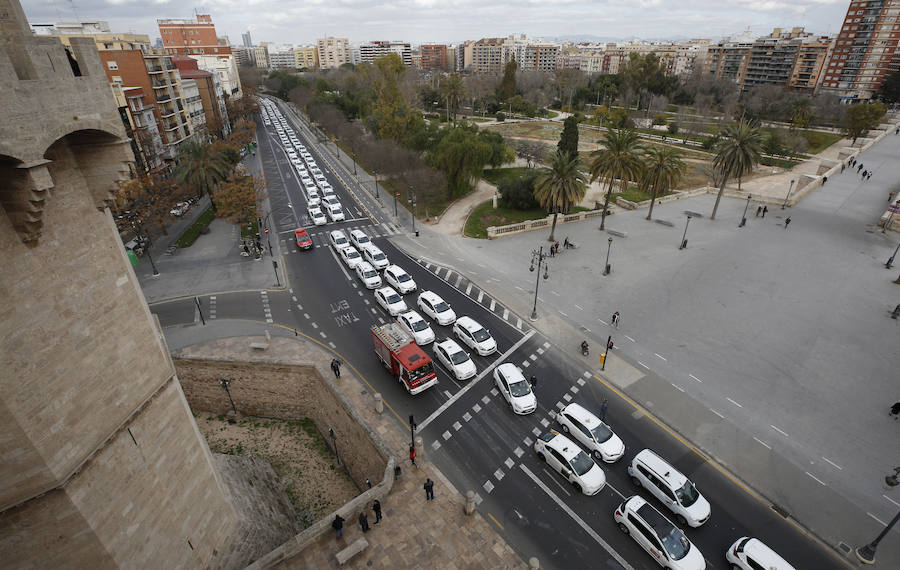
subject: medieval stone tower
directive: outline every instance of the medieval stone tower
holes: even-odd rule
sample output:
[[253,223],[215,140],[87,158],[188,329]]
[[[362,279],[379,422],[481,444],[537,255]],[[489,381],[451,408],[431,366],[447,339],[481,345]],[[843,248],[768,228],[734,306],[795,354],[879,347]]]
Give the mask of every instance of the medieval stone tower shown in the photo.
[[222,566],[222,554],[239,528],[238,517],[189,410],[160,331],[148,308],[120,241],[106,201],[133,158],[92,38],[73,38],[71,55],[57,40],[33,38],[18,0],[0,0],[0,325],[0,559],[5,568],[202,568]]

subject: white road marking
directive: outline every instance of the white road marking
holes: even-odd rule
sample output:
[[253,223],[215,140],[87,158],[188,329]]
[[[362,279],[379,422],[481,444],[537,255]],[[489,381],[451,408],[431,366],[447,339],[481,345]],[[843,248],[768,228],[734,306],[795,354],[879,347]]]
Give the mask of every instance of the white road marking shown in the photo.
[[325,333],[320,331],[320,336],[324,339],[328,338],[327,337]]
[[509,313],[509,309],[504,309],[503,316],[502,318],[505,320],[508,320]]
[[313,322],[311,322],[311,326],[314,328],[318,329],[318,327],[317,323]]
[[487,493],[490,493],[494,488],[494,486],[491,481],[490,482],[489,480],[484,483],[483,487]]
[[558,312],[565,317],[569,317],[567,316],[569,315],[564,312],[560,310]]
[[520,291],[524,291],[524,289],[518,286],[515,286],[516,289]]
[[581,311],[585,310],[580,306],[576,304],[573,306],[580,311]]
[[638,360],[638,364],[648,370],[650,370],[649,366],[639,361]]
[[732,399],[727,397],[726,396],[726,400],[727,400],[736,406],[740,408],[744,407],[743,406]]
[[465,293],[467,296],[469,295],[471,291],[473,286],[472,283],[469,283],[465,292]]
[[523,323],[521,319],[519,319],[521,318],[517,319],[516,327],[521,330],[522,328]]
[[753,439],[765,447],[770,450],[772,449],[770,445],[766,444],[766,443],[759,439],[754,436]]
[[490,311],[494,311],[496,305],[496,301],[492,299],[490,305]]
[[[842,470],[843,468],[827,458],[823,456],[822,459],[833,466],[839,470]],[[897,505],[900,506],[900,504]]]
[[505,475],[503,471],[499,469],[493,473],[493,474],[495,478],[499,481],[501,481]]
[[871,513],[867,512],[868,517],[869,516],[878,522],[883,526],[886,526],[886,524],[877,517]]
[[624,335],[625,337],[626,338],[632,342],[636,342],[633,338],[627,335]]
[[462,280],[462,276],[460,275],[459,274],[455,282],[454,287],[458,288]]
[[484,295],[484,292],[480,290],[477,298],[477,302],[480,303],[481,303],[482,300]]
[[609,324],[607,323],[601,319],[598,318],[597,320],[602,324],[605,325]]
[[711,412],[723,419],[725,419],[725,416],[714,409],[710,409]]
[[690,377],[696,381],[700,383],[702,383],[702,380],[701,380],[692,374],[689,374],[689,378]]
[[679,386],[673,383],[672,386],[684,394],[685,390]]
[[336,349],[336,345],[333,342],[329,341],[329,345],[332,349]]
[[551,290],[551,293],[558,297],[560,296],[560,294],[554,290]]
[[775,426],[770,424],[771,429],[772,428],[781,434],[786,437],[790,437],[789,436],[787,433]]
[[655,353],[653,354],[664,361],[668,361],[667,360],[666,358],[662,356],[657,353]]
[[805,472],[809,477],[815,480],[815,481],[819,483],[823,486],[827,486],[826,483],[825,483],[813,475],[808,472]]
[[894,504],[895,506],[900,507],[900,503],[899,503],[896,501],[895,501],[886,495],[883,494],[882,496],[890,502]]
[[595,531],[555,494],[533,473],[524,465],[520,464],[520,469],[528,475],[559,507],[564,512],[573,520],[592,538],[599,544],[626,570],[633,570],[632,566],[616,551]]

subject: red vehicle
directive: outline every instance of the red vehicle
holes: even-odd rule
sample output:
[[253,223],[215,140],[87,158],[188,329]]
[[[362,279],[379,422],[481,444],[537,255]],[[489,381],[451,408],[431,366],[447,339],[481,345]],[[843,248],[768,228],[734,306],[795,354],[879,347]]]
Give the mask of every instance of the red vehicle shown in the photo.
[[436,384],[437,379],[433,364],[429,356],[422,351],[408,334],[395,323],[389,323],[382,326],[373,326],[371,330],[375,354],[384,365],[404,386],[410,394],[415,395]]
[[312,241],[306,230],[303,228],[295,229],[295,239],[298,247],[305,250],[307,249],[311,249],[313,245]]

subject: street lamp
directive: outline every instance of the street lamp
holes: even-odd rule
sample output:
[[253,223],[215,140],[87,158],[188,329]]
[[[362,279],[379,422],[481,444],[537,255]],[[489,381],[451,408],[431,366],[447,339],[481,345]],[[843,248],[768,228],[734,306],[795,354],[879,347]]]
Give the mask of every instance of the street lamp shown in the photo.
[[751,198],[751,194],[748,194],[744,212],[743,213],[742,219],[739,225],[739,228],[745,226],[747,222],[747,212]]
[[278,265],[276,259],[271,262],[273,263],[273,267],[276,279],[276,286],[280,288],[280,282],[278,272]]
[[789,190],[783,204],[782,205],[781,209],[784,210],[788,202],[791,191],[793,186],[795,182],[795,179],[792,179],[790,183]]
[[608,248],[605,266],[603,273],[604,276],[608,275],[611,271],[611,267],[609,263],[609,259],[611,247],[613,241],[612,237],[608,237]]
[[[899,511],[880,534],[870,543],[862,547],[856,549],[856,556],[863,564],[875,564],[875,556],[877,547],[880,541],[890,532],[893,527],[900,519],[900,511]],[[893,475],[889,475],[885,477],[885,488],[890,489],[895,487],[899,484],[898,477],[900,474],[900,467],[895,467]]]
[[891,256],[887,261],[885,265],[886,269],[890,269],[892,266],[895,258],[897,254],[900,249],[900,243],[898,243],[898,245],[895,249],[894,253]]
[[415,226],[415,222],[417,211],[417,203],[416,196],[410,185],[408,202],[411,204],[412,208],[411,213],[412,225],[412,229],[418,238]]
[[234,414],[237,415],[236,408],[229,389],[230,381],[225,379],[220,379],[220,386],[225,390],[231,404],[232,409]]
[[680,245],[679,250],[684,250],[687,246],[686,233],[688,229],[689,223],[693,217],[689,214],[688,213],[684,232],[682,240]]
[[146,246],[144,246],[144,250],[151,264],[153,276],[155,277],[160,274],[153,260],[150,252],[151,242],[149,236],[145,236],[141,220],[139,219],[132,222],[133,227],[140,233],[139,237],[142,244],[146,241]]
[[375,196],[378,201],[379,198],[378,187],[377,174],[377,170],[373,168],[374,182],[375,192]]
[[267,239],[267,243],[269,251],[271,257],[273,256],[273,252],[271,244],[270,233],[269,229],[268,220],[272,212],[269,212],[266,216],[264,222],[265,230],[265,234]]
[[547,280],[549,276],[547,261],[545,261],[549,254],[545,254],[543,251],[543,245],[537,251],[533,250],[531,264],[529,270],[531,272],[535,271],[535,262],[537,259],[537,271],[533,310],[530,317],[530,321],[535,321],[537,318],[536,306],[538,298],[538,294],[541,272],[541,267],[543,264],[544,270],[543,279]]

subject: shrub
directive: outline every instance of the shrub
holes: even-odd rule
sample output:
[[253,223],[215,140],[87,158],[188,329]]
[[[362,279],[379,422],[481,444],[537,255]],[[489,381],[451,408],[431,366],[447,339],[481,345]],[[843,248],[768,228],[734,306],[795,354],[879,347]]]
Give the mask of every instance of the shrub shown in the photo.
[[673,122],[668,125],[668,132],[673,135],[678,133],[679,129],[679,125],[677,123]]
[[498,188],[501,197],[498,203],[504,207],[521,210],[528,210],[541,207],[534,196],[534,181],[538,174],[537,170],[522,175],[521,177],[501,182]]
[[655,125],[664,125],[668,124],[668,116],[663,113],[658,113],[653,117],[652,124]]
[[496,112],[495,117],[496,121],[500,122],[505,121],[506,116],[505,115],[505,114],[501,112]]

